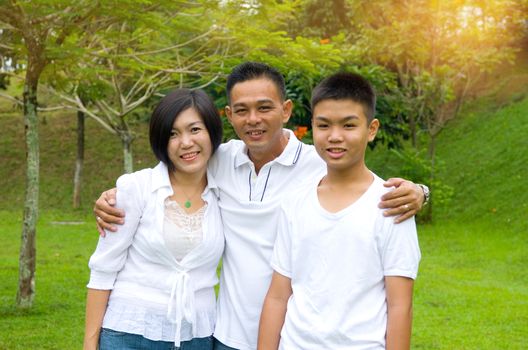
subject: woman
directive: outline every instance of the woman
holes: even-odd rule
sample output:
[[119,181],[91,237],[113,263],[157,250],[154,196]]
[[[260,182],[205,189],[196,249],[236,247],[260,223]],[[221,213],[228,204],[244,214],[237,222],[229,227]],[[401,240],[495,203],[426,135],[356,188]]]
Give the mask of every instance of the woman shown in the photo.
[[88,287],[84,349],[91,349],[139,349],[211,349],[215,318],[215,299],[214,286],[218,282],[216,268],[224,247],[224,239],[213,179],[207,176],[207,162],[218,147],[222,139],[222,124],[212,100],[201,90],[177,89],[163,98],[152,114],[149,133],[151,146],[155,155],[161,161],[156,167],[121,176],[117,181],[118,194],[117,199],[118,205],[126,210],[127,219],[116,234],[110,234],[99,240],[97,248],[90,260],[91,275]]

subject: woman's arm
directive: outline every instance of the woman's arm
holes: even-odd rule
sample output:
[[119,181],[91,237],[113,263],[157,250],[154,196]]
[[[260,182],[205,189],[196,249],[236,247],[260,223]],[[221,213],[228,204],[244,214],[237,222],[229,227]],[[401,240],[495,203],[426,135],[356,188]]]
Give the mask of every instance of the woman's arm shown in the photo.
[[274,272],[272,278],[271,284],[265,299],[260,319],[258,342],[258,350],[278,349],[280,338],[280,334],[285,318],[287,304],[288,300],[292,293],[291,283],[291,279],[276,272]]
[[103,319],[111,290],[104,290],[88,289],[86,307],[85,328],[85,332],[83,350],[96,350],[98,347],[99,337]]
[[397,276],[386,276],[385,281],[387,304],[387,322],[386,345],[386,350],[393,350],[410,349],[410,345],[412,320],[412,296],[414,280],[410,278]]

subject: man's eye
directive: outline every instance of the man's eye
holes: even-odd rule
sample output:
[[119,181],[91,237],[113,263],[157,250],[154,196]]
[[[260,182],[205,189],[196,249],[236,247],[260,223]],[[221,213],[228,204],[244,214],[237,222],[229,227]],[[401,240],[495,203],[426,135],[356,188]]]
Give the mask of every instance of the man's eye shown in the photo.
[[263,106],[259,107],[259,110],[264,111],[268,111],[272,109],[272,107],[270,106]]
[[235,109],[234,113],[235,112],[237,114],[242,114],[247,110],[245,109]]

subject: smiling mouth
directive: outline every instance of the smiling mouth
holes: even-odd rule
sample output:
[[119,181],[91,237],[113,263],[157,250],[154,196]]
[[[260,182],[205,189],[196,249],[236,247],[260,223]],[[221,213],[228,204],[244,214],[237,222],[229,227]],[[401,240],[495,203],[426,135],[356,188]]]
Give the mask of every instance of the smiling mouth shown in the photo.
[[247,131],[246,134],[250,136],[259,136],[263,134],[265,132],[262,130],[255,130],[251,131]]
[[327,151],[331,153],[341,153],[347,151],[343,148],[327,148]]
[[200,152],[193,152],[191,153],[187,153],[180,156],[183,160],[191,160],[195,158],[196,158],[199,153]]

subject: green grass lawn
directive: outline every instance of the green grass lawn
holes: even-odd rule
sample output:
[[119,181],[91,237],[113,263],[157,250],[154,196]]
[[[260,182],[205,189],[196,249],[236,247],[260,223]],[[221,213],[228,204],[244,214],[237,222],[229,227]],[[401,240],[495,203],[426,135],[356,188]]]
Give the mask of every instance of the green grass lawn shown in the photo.
[[[412,349],[525,349],[528,324],[528,195],[526,164],[528,160],[528,98],[497,111],[482,105],[448,127],[439,138],[438,156],[447,164],[441,175],[444,182],[454,188],[454,196],[449,206],[436,208],[434,224],[418,225],[422,259],[416,283]],[[82,347],[85,292],[89,274],[87,262],[97,242],[97,234],[91,213],[92,201],[102,189],[112,185],[120,172],[121,166],[119,143],[91,122],[87,123],[88,134],[83,208],[76,211],[70,209],[73,166],[74,125],[67,115],[51,115],[41,129],[42,173],[41,214],[37,230],[37,262],[35,306],[29,311],[16,310],[15,303],[18,275],[18,255],[20,240],[23,192],[23,143],[21,118],[0,114],[0,161],[0,187],[3,193],[0,202],[0,349],[78,349]],[[152,161],[144,135],[137,138],[137,168]]]
[[[526,326],[528,322],[528,296],[526,270],[528,259],[526,234],[507,227],[497,226],[487,220],[480,223],[467,224],[446,222],[419,226],[419,236],[423,256],[416,285],[413,332],[413,349],[524,349]],[[85,292],[89,274],[87,261],[97,242],[97,235],[90,214],[83,217],[75,214],[59,215],[53,212],[44,212],[38,226],[36,290],[34,308],[27,312],[19,311],[14,307],[18,274],[18,253],[21,217],[7,210],[0,214],[0,244],[3,248],[0,252],[0,349],[76,349],[82,347]]]

